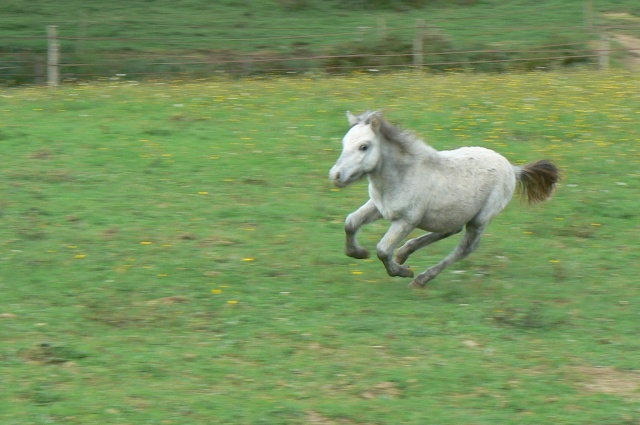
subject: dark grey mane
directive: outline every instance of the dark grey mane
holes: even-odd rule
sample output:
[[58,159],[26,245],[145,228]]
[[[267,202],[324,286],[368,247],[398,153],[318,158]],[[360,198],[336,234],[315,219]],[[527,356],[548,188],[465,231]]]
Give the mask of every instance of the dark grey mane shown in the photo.
[[370,124],[373,119],[378,119],[380,124],[380,132],[386,139],[399,145],[406,149],[409,148],[417,143],[423,144],[422,140],[411,131],[401,128],[391,123],[385,119],[381,111],[367,111],[358,116],[358,123]]

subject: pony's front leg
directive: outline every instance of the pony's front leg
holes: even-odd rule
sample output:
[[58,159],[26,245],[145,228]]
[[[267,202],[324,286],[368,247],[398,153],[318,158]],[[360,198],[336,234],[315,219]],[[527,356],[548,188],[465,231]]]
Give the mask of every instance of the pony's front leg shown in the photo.
[[373,202],[370,200],[354,212],[348,215],[345,222],[346,246],[345,252],[347,256],[359,259],[369,258],[369,252],[365,249],[359,246],[356,236],[361,226],[383,218]]
[[377,246],[377,256],[382,261],[386,268],[387,272],[390,276],[413,277],[413,272],[406,266],[398,264],[394,259],[394,252],[399,243],[415,228],[415,226],[405,221],[396,220],[392,222],[391,226]]

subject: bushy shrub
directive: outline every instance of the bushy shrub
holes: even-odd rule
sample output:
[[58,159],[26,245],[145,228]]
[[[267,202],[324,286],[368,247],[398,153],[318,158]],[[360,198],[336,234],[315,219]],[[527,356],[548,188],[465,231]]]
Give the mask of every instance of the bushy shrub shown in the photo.
[[588,45],[588,41],[582,38],[575,38],[554,36],[549,38],[540,46],[531,48],[515,56],[523,59],[514,64],[513,68],[529,70],[538,69],[551,69],[589,63],[595,59],[588,57],[594,53]]
[[421,8],[433,3],[437,3],[437,0],[339,0],[338,4],[342,7],[352,9],[360,9],[364,10],[369,9],[387,9],[399,11],[403,11],[411,9]]
[[[370,10],[383,9],[398,11],[404,11],[423,8],[427,6],[450,5],[471,6],[475,5],[480,0],[338,0],[338,4],[340,7],[352,9]],[[291,2],[296,0],[287,0]]]
[[286,10],[295,11],[307,10],[313,7],[314,5],[312,0],[278,0],[279,5]]
[[328,57],[324,63],[324,67],[327,72],[339,72],[346,69],[361,68],[368,68],[385,67],[399,65],[408,65],[412,63],[412,43],[394,36],[387,36],[380,39],[366,39],[362,41],[350,41],[336,45],[329,49],[326,53]]

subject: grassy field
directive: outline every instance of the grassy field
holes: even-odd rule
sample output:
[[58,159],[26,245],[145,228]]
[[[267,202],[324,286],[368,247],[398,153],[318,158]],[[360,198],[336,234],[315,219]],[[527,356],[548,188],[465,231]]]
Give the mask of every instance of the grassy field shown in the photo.
[[[32,36],[43,35],[46,25],[59,25],[61,35],[68,37],[137,38],[149,38],[149,46],[164,49],[174,46],[198,48],[225,48],[274,49],[273,44],[268,46],[260,38],[307,35],[317,32],[330,35],[378,26],[378,17],[384,17],[389,28],[409,27],[408,35],[413,36],[416,19],[425,19],[427,24],[454,31],[450,35],[457,41],[467,41],[472,35],[478,43],[502,40],[504,33],[495,30],[508,28],[510,40],[532,44],[551,35],[540,26],[556,26],[554,35],[569,36],[576,33],[576,27],[585,24],[585,0],[523,0],[508,2],[497,0],[423,1],[421,7],[375,7],[372,2],[300,0],[258,0],[253,2],[190,0],[175,1],[159,0],[128,2],[91,3],[80,0],[26,3],[20,0],[5,0],[0,6],[0,37]],[[612,12],[640,15],[640,7],[635,0],[594,0],[593,4],[594,24],[611,23],[605,14]],[[309,40],[313,44],[325,45],[335,43],[336,39],[330,36]],[[399,4],[412,2],[388,2]]]
[[[42,88],[1,89],[0,142],[3,148],[0,184],[0,423],[4,424],[512,424],[636,424],[640,422],[640,296],[638,290],[638,216],[640,80],[633,74],[573,72],[490,76],[397,74],[369,77],[172,81],[153,83],[99,82],[50,90]],[[549,157],[563,169],[564,181],[552,201],[532,208],[515,201],[490,226],[478,251],[439,276],[424,290],[407,289],[408,280],[388,277],[378,260],[356,261],[343,256],[343,217],[366,200],[366,182],[338,191],[328,183],[327,172],[339,154],[341,138],[347,128],[344,111],[384,107],[388,118],[416,131],[439,150],[475,144],[498,150],[516,164]],[[408,262],[418,272],[439,260],[459,241],[455,237],[415,254]],[[360,242],[371,249],[386,229],[382,221],[363,230]]]
[[[412,45],[419,19],[425,26],[425,64],[466,62],[467,66],[483,71],[491,70],[548,68],[596,62],[591,58],[584,58],[593,48],[601,30],[589,30],[606,26],[610,36],[621,33],[637,36],[640,7],[636,0],[595,0],[590,10],[585,0],[524,0],[516,1],[486,0],[379,2],[397,6],[378,7],[364,1],[262,0],[249,2],[192,0],[172,1],[168,0],[93,2],[70,0],[63,2],[25,2],[21,0],[4,0],[0,5],[0,65],[0,80],[7,84],[33,83],[33,70],[43,68],[46,46],[46,26],[57,25],[60,38],[63,77],[85,79],[89,76],[140,75],[167,73],[186,73],[208,75],[215,71],[243,74],[285,70],[302,72],[309,69],[330,70],[337,66],[379,68],[411,64]],[[309,56],[362,55],[356,59],[309,61]],[[451,68],[455,65],[432,65],[436,69]],[[407,3],[422,4],[419,8],[406,7]],[[613,51],[616,58],[624,53]]]

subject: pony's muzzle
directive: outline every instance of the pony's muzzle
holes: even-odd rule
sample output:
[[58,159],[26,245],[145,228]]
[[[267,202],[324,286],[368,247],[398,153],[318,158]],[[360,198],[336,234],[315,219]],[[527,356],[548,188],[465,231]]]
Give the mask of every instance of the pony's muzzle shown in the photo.
[[334,183],[335,186],[340,187],[344,187],[345,185],[341,180],[341,173],[338,169],[337,171],[335,165],[330,171],[329,176],[330,180]]
[[339,188],[343,188],[358,180],[362,177],[363,173],[351,173],[349,169],[345,169],[343,168],[339,169],[335,165],[331,170],[329,176],[334,185]]

